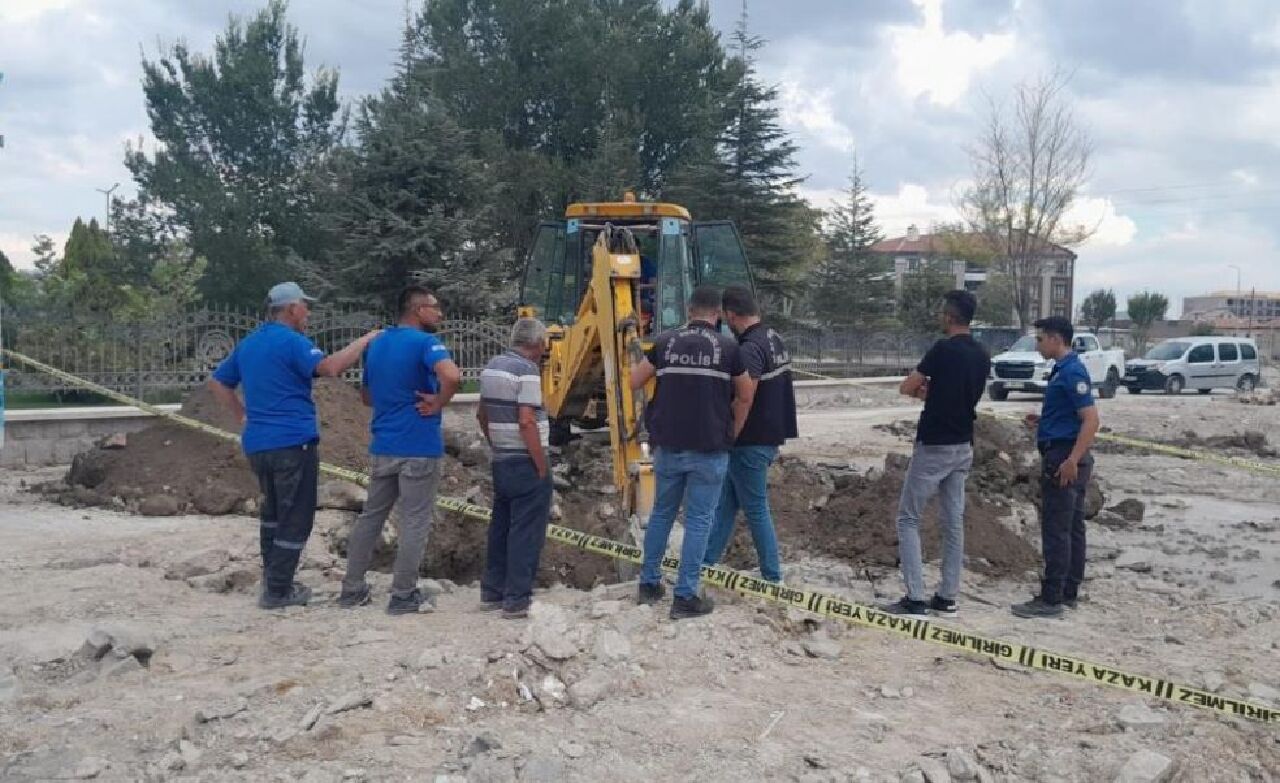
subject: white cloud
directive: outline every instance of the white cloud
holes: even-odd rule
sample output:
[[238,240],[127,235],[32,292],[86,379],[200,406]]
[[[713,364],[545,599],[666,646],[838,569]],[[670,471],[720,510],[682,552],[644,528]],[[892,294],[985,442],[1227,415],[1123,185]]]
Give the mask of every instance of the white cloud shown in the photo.
[[1083,247],[1091,249],[1102,246],[1123,246],[1132,242],[1137,232],[1137,225],[1134,220],[1127,216],[1118,214],[1114,203],[1108,198],[1095,198],[1086,196],[1078,199],[1071,209],[1063,217],[1063,226],[1081,226],[1094,232]]
[[926,95],[933,104],[951,107],[967,94],[974,76],[1002,61],[1014,51],[1016,40],[1015,33],[992,33],[974,36],[966,32],[948,32],[944,29],[942,0],[913,0],[924,16],[922,26],[892,26],[886,32],[895,66],[896,82],[911,100]]
[[[913,183],[901,183],[896,193],[868,193],[873,205],[877,224],[886,237],[902,236],[912,224],[924,232],[939,223],[954,221],[960,217],[951,203],[949,194],[944,194],[939,190],[932,193],[927,187]],[[829,209],[836,203],[843,203],[847,196],[843,191],[832,189],[802,189],[800,194],[814,206],[823,209]]]
[[6,0],[0,7],[0,22],[13,23],[28,22],[46,13],[73,7],[81,4],[83,0]]
[[854,146],[854,135],[850,128],[837,119],[832,103],[833,92],[830,88],[809,89],[796,80],[783,79],[779,91],[781,120],[787,127],[801,131],[825,146],[846,153]]

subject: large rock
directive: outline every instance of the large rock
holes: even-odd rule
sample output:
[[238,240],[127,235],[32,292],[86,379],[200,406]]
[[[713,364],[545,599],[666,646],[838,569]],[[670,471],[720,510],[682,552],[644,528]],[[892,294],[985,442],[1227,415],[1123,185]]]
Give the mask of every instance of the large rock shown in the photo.
[[139,503],[138,512],[144,516],[160,517],[165,516],[178,516],[182,510],[180,501],[175,497],[170,495],[160,494],[149,496]]
[[1115,779],[1115,783],[1162,783],[1170,778],[1174,770],[1174,764],[1172,760],[1164,755],[1147,750],[1142,750],[1131,757],[1119,771]]
[[1128,704],[1121,709],[1117,717],[1117,721],[1123,728],[1138,729],[1163,725],[1166,721],[1166,717],[1161,713],[1153,711],[1143,704]]
[[1145,505],[1142,501],[1132,498],[1126,498],[1110,508],[1108,510],[1120,516],[1130,523],[1142,523],[1145,513]]
[[228,484],[211,482],[196,492],[192,499],[193,506],[199,513],[214,516],[218,516],[230,514],[240,506],[245,499],[241,497],[237,490]]
[[607,695],[614,685],[613,679],[606,670],[597,669],[592,671],[569,687],[568,692],[572,704],[580,709],[586,709],[596,704]]
[[99,450],[91,450],[74,456],[66,478],[66,484],[94,488],[103,483],[107,477],[107,470],[111,457],[106,452]]
[[356,511],[362,510],[367,494],[364,488],[354,483],[336,479],[327,481],[319,486],[317,497],[317,508]]
[[563,608],[552,604],[534,603],[530,611],[530,620],[527,632],[529,641],[551,660],[566,660],[578,654],[578,647],[569,637],[568,618]]
[[1087,519],[1093,519],[1102,511],[1105,504],[1105,495],[1097,478],[1091,477],[1086,489],[1086,506],[1085,515]]

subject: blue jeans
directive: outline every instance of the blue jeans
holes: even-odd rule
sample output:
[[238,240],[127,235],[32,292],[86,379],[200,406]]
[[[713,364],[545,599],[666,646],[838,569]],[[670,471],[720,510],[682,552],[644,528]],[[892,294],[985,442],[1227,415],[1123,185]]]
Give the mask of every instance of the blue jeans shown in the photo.
[[674,593],[677,597],[690,598],[697,595],[701,568],[714,513],[725,476],[729,459],[728,451],[710,452],[680,451],[657,448],[654,455],[656,486],[655,504],[649,518],[643,544],[644,557],[640,578],[641,584],[658,584],[661,579],[660,567],[674,523],[683,501],[684,509],[684,532],[678,573]]
[[527,456],[511,459],[493,460],[492,465],[494,496],[492,516],[488,531],[485,569],[481,581],[481,599],[487,602],[502,601],[505,609],[518,610],[529,606],[546,533],[553,490],[551,475],[539,479],[533,460]]
[[730,452],[728,468],[703,562],[711,567],[720,561],[733,535],[737,512],[741,509],[745,515],[756,551],[762,578],[772,582],[780,582],[782,577],[776,534],[768,502],[767,479],[769,468],[778,455],[777,446],[742,446],[733,448]]

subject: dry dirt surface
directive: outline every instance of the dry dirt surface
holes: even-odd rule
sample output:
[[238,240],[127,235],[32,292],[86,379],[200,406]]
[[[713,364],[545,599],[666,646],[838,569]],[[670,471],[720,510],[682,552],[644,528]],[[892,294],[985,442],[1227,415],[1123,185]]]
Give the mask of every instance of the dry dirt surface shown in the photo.
[[[353,512],[322,510],[299,577],[318,594],[311,606],[267,613],[256,608],[256,524],[246,515],[145,517],[113,509],[57,506],[23,486],[59,480],[62,472],[45,470],[0,475],[0,776],[1,780],[384,781],[782,780],[787,781],[1280,781],[1278,727],[1253,724],[1053,675],[998,667],[984,659],[725,596],[711,617],[678,622],[631,601],[634,584],[540,590],[532,618],[514,622],[477,611],[478,592],[466,579],[426,581],[436,611],[394,618],[383,613],[388,577],[374,574],[375,604],[351,611],[333,605],[343,564],[330,548]],[[970,568],[957,619],[942,622],[1280,707],[1280,483],[1226,467],[1127,452],[1099,454],[1098,469],[1108,506],[1092,523],[1087,601],[1060,621],[1017,621],[1006,608],[1034,590],[1034,573]],[[806,413],[790,458],[819,459],[831,483],[818,517],[849,487],[886,480],[884,454],[910,450],[910,427],[895,424],[911,415],[897,408]],[[1211,398],[1122,397],[1102,404],[1103,423],[1127,434],[1215,436],[1280,431],[1280,408]],[[812,541],[790,541],[786,580],[866,602],[893,600],[901,591],[894,569],[818,551]],[[1023,495],[989,498],[1005,508],[1009,545],[1035,545],[1035,523]],[[587,510],[612,501],[601,492],[570,508],[561,490],[563,523],[583,528]],[[1016,477],[1028,455],[1011,442],[993,454]],[[472,472],[456,474],[450,494],[485,493]],[[595,480],[580,467],[560,468],[562,485]],[[873,464],[859,449],[874,438],[886,446]],[[466,440],[453,461],[478,458]],[[892,491],[882,491],[885,519],[892,517]],[[1009,403],[996,409],[1016,413],[1032,403]],[[792,477],[785,460],[774,482]]]

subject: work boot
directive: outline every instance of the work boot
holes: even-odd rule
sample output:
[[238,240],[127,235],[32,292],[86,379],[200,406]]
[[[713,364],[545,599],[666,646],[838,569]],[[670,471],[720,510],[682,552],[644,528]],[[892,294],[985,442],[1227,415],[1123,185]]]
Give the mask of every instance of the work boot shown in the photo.
[[881,611],[894,615],[926,619],[929,617],[930,603],[923,601],[916,601],[904,596],[896,602],[880,606]]
[[1056,603],[1047,603],[1039,596],[1035,596],[1032,600],[1021,604],[1016,604],[1011,607],[1011,611],[1015,616],[1026,619],[1049,618],[1060,618],[1063,614],[1063,605]]
[[298,582],[293,582],[288,593],[281,595],[275,595],[264,591],[259,600],[258,607],[265,609],[274,609],[292,606],[306,606],[312,594],[311,588]]
[[676,596],[673,601],[669,617],[674,620],[694,618],[710,614],[714,608],[714,603],[711,598],[703,596],[684,597]]
[[660,581],[659,583],[651,584],[640,583],[638,589],[637,604],[646,605],[652,605],[661,601],[665,596],[665,587]]
[[504,619],[514,620],[528,618],[530,610],[530,603],[525,603],[521,604],[516,604],[502,607],[501,617]]
[[405,596],[390,596],[386,612],[390,615],[400,615],[418,613],[425,599],[423,594],[420,589],[415,588],[412,592]]
[[347,608],[355,608],[361,606],[368,605],[371,601],[371,593],[367,584],[354,591],[343,590],[337,599],[337,603],[340,607]]

